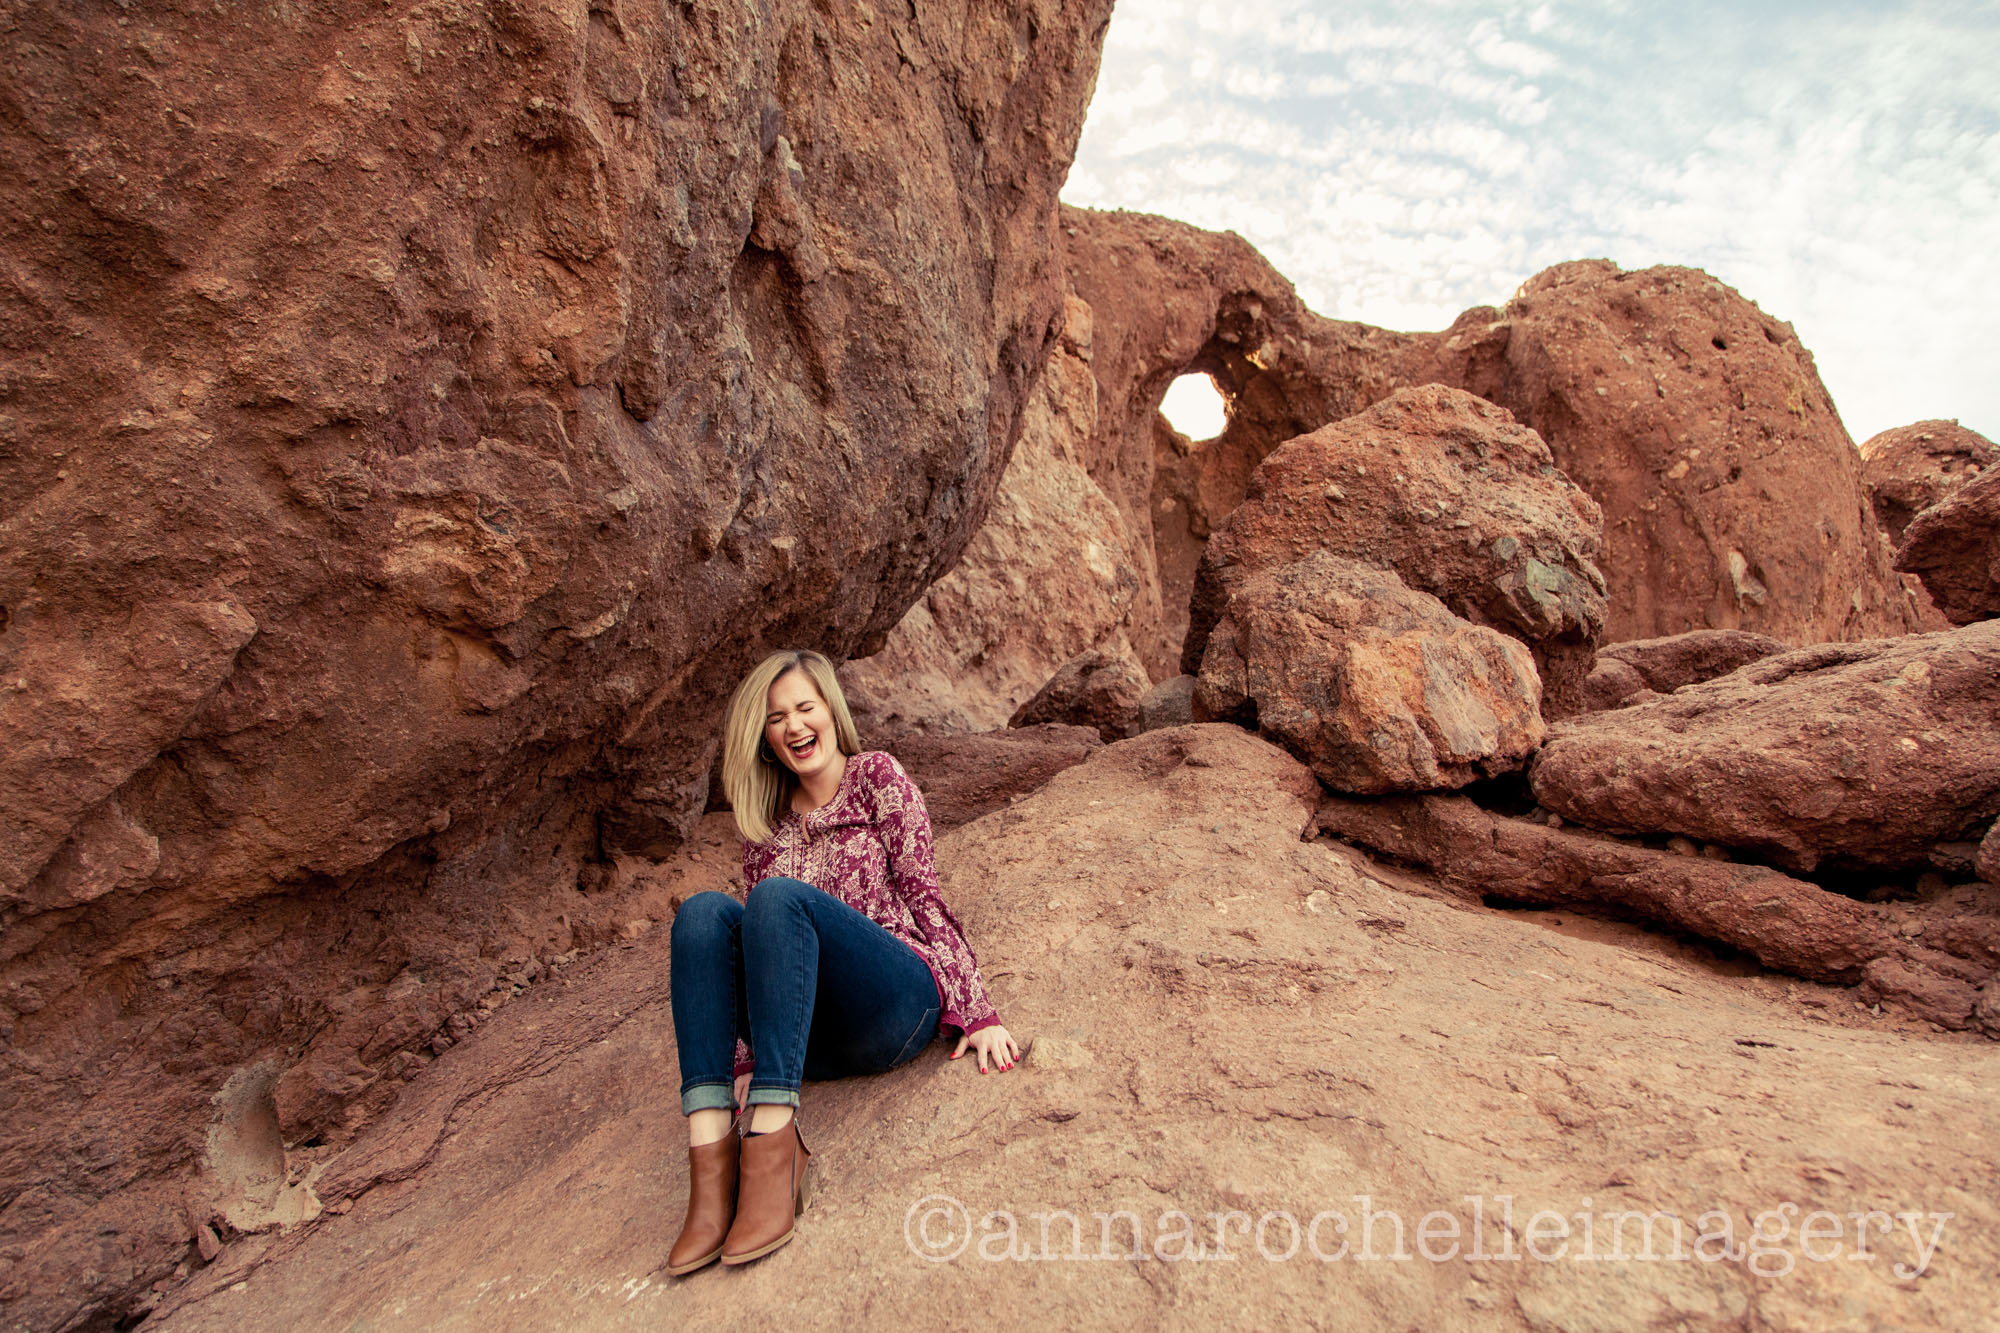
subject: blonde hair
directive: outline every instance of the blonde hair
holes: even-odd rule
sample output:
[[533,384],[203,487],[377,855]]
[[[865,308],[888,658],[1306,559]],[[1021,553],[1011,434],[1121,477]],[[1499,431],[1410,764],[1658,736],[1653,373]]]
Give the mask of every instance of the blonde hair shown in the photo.
[[794,671],[805,673],[832,714],[840,753],[851,756],[861,752],[858,734],[831,660],[813,650],[783,650],[767,656],[746,675],[731,698],[724,725],[722,783],[740,833],[751,842],[767,841],[798,784],[797,776],[774,757],[765,758],[765,722],[769,709],[769,690],[777,680]]

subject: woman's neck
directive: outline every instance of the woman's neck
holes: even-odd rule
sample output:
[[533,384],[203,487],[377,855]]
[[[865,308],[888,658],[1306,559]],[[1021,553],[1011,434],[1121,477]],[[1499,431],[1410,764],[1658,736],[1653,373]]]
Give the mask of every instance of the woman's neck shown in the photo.
[[849,758],[843,753],[836,752],[832,762],[817,773],[799,779],[799,785],[792,798],[792,807],[797,813],[805,814],[825,804],[834,797],[844,773]]

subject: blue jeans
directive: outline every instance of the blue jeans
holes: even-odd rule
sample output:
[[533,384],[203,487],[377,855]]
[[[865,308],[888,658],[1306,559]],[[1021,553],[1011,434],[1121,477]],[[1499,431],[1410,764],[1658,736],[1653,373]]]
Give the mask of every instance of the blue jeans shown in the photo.
[[806,882],[772,877],[757,884],[743,904],[723,892],[701,892],[683,903],[672,922],[670,992],[681,1068],[683,1112],[733,1106],[734,1041],[746,1031],[756,1061],[745,1102],[797,1105],[802,1077],[817,1080],[883,1072],[914,1058],[933,1039],[941,1012],[938,988],[927,963],[907,944],[857,910]]

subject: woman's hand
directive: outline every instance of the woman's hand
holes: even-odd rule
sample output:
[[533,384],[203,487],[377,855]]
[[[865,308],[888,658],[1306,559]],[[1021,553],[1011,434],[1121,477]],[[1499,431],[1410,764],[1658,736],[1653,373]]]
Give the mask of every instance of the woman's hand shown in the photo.
[[999,1071],[1010,1070],[1021,1055],[1019,1046],[1002,1025],[996,1024],[968,1034],[962,1034],[956,1049],[950,1058],[956,1059],[963,1055],[969,1047],[975,1051],[981,1074],[988,1072],[989,1059]]
[[752,1072],[747,1071],[735,1077],[733,1090],[735,1105],[739,1112],[744,1109],[744,1102],[752,1076]]

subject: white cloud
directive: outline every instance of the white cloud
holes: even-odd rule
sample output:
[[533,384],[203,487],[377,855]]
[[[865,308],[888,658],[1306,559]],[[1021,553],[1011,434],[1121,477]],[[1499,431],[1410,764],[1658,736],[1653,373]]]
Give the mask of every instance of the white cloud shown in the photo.
[[1702,266],[1798,327],[1856,437],[1924,416],[1957,416],[1990,436],[2000,432],[2000,379],[1990,369],[2000,291],[2000,262],[1990,241],[2000,193],[2000,15],[1985,7],[1917,4],[1882,10],[1843,6],[1796,12],[1703,0],[1672,8],[1621,3],[1472,4],[1471,0],[1243,5],[1126,0],[1111,22],[1098,92],[1065,197],[1080,204],[1143,209],[1246,235],[1324,313],[1396,327],[1441,327],[1468,305],[1500,302],[1532,272],[1564,259],[1603,254],[1631,268],[1664,261]]

